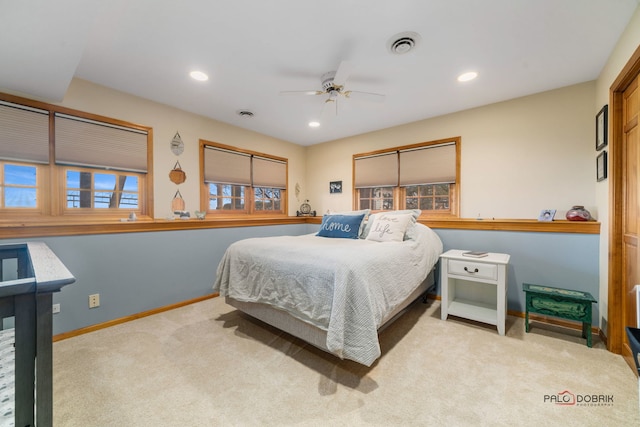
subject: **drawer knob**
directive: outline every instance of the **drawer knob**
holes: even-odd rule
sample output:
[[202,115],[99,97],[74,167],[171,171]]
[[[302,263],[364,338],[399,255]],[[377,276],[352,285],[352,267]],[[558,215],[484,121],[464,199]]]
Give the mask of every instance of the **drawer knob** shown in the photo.
[[473,271],[469,270],[468,267],[464,267],[464,270],[469,273],[475,273],[479,272],[478,268],[474,268]]

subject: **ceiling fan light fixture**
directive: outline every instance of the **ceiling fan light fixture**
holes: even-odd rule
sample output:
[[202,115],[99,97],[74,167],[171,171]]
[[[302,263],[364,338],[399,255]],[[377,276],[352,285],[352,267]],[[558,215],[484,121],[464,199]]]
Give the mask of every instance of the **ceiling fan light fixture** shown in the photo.
[[387,43],[388,50],[392,53],[398,55],[407,53],[412,50],[417,46],[421,39],[420,34],[413,32],[404,32],[395,35],[391,37]]

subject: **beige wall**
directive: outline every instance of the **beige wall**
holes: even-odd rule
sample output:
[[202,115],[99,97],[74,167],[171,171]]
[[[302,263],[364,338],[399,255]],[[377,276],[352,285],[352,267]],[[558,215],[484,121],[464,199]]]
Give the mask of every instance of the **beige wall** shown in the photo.
[[[288,196],[289,214],[293,216],[300,203],[296,197],[294,189],[297,182],[304,187],[305,161],[306,149],[303,147],[180,110],[90,83],[82,80],[74,79],[71,84],[61,105],[83,111],[152,127],[154,138],[154,217],[163,218],[170,213],[171,201],[178,187],[186,203],[186,209],[191,212],[199,209],[199,138],[207,140],[287,158],[289,162],[288,178],[290,191]],[[177,159],[188,177],[184,184],[177,186],[169,180],[168,174],[175,164]],[[170,151],[169,144],[177,130],[180,134],[185,146],[183,154],[177,157]]]
[[[324,213],[327,209],[344,210],[352,208],[352,154],[456,136],[462,137],[461,168],[461,217],[470,218],[537,218],[541,209],[558,209],[557,216],[562,218],[571,205],[584,205],[597,218],[600,213],[596,207],[594,190],[595,174],[593,123],[594,81],[568,87],[370,133],[309,147],[307,159],[307,194],[314,209]],[[332,180],[343,180],[342,195],[329,194],[328,185]]]
[[[637,8],[626,29],[618,41],[599,77],[596,82],[595,104],[592,110],[593,117],[605,104],[609,104],[610,88],[633,53],[640,45],[640,7]],[[602,318],[601,323],[605,328],[608,309],[608,265],[609,243],[609,180],[595,184],[596,201],[600,214],[601,227],[600,242],[600,283],[599,308]],[[594,163],[596,154],[594,149]]]

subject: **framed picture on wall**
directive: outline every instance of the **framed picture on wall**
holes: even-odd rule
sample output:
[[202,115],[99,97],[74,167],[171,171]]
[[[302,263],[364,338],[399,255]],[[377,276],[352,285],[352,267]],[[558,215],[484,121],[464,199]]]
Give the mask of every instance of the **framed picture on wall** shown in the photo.
[[608,130],[607,132],[608,124],[608,105],[605,105],[596,116],[596,150],[600,150],[606,146],[608,142],[607,140]]
[[342,181],[334,181],[330,182],[330,194],[341,193],[342,193]]
[[606,179],[607,177],[607,153],[606,151],[602,151],[597,157],[596,163],[597,175],[597,182],[602,181]]

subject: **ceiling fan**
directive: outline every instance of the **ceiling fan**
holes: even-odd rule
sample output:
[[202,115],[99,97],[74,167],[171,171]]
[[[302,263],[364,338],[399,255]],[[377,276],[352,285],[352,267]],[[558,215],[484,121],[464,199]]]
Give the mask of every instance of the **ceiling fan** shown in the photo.
[[385,95],[376,93],[349,90],[345,90],[345,84],[350,75],[353,68],[351,64],[347,61],[342,61],[337,70],[324,73],[321,77],[322,90],[294,91],[283,91],[279,93],[282,95],[298,95],[327,96],[324,102],[321,116],[325,116],[329,113],[337,114],[338,101],[340,97],[347,99],[355,98],[373,102],[381,102],[385,100]]

